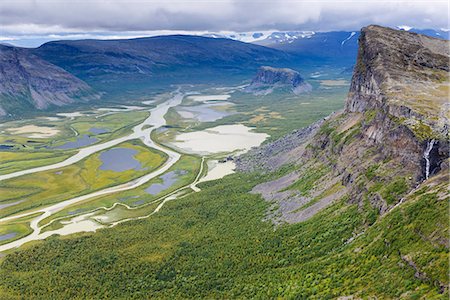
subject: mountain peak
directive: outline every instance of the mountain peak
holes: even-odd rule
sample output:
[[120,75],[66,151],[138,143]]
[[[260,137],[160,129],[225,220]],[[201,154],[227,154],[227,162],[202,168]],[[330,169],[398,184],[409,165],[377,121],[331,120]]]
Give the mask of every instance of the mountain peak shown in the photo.
[[356,112],[362,112],[374,109],[383,109],[398,118],[407,120],[409,126],[413,129],[421,124],[425,124],[435,133],[446,134],[448,119],[442,112],[448,104],[449,78],[450,65],[449,61],[450,55],[449,42],[444,40],[406,31],[401,31],[375,25],[371,25],[362,29],[359,41],[359,50],[346,107],[347,111]]
[[279,88],[286,87],[292,90],[296,94],[307,92],[311,90],[311,86],[305,82],[300,73],[292,69],[286,68],[276,68],[268,66],[263,66],[258,69],[256,76],[253,79],[250,85],[247,89],[249,91],[258,94],[268,94],[272,92],[274,88]]

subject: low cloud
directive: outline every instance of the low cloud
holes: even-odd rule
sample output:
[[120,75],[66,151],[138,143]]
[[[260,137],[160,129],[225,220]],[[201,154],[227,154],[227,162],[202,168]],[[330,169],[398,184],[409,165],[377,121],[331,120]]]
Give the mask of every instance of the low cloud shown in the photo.
[[128,35],[133,36],[140,32],[167,30],[178,31],[252,31],[276,29],[281,30],[311,30],[318,31],[341,30],[357,30],[368,24],[377,24],[389,26],[406,25],[418,28],[448,28],[448,13],[449,5],[447,0],[443,1],[381,1],[367,0],[363,1],[315,0],[302,1],[298,0],[273,1],[239,0],[157,0],[109,0],[46,0],[2,0],[0,4],[0,36],[14,38],[22,36],[71,35],[105,35],[109,32],[113,35]]

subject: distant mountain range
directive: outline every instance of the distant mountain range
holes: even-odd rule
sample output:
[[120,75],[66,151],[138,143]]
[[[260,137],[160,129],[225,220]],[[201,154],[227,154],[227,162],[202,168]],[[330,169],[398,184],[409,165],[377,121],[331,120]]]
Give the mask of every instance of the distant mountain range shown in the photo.
[[[253,43],[268,46],[276,44],[290,44],[298,40],[306,39],[310,39],[314,36],[331,36],[337,33],[343,33],[344,36],[348,36],[353,32],[357,33],[356,38],[357,39],[359,35],[359,31],[330,31],[326,32],[304,31],[273,31],[236,32],[214,33],[203,34],[204,36],[216,38],[226,38],[249,43]],[[407,26],[398,26],[396,29],[428,35],[428,36],[450,40],[450,31],[441,29],[418,29]],[[345,39],[340,41],[345,42]]]
[[257,70],[259,66],[269,64],[276,66],[287,66],[293,60],[292,56],[282,51],[261,46],[227,39],[175,35],[123,40],[86,40],[49,42],[35,49],[29,49],[6,46],[1,47],[0,78],[0,105],[3,116],[23,108],[33,108],[44,109],[50,106],[67,104],[85,100],[91,96],[92,87],[98,92],[104,92],[109,96],[116,96],[127,91],[134,91],[178,83],[188,83],[224,81],[237,77],[246,78]]
[[[261,66],[286,67],[301,69],[313,64],[317,66],[327,64],[343,68],[346,73],[350,73],[356,57],[359,32],[272,31],[219,34],[210,34],[206,36],[174,35],[132,39],[110,40],[69,40],[49,42],[35,49],[30,49],[1,45],[0,52],[0,115],[12,115],[18,111],[22,112],[33,108],[44,109],[98,98],[104,92],[108,97],[121,97],[130,91],[143,94],[154,88],[159,88],[173,84],[187,83],[236,82],[247,79]],[[439,30],[418,30],[405,27],[409,31],[447,39],[450,32]]]
[[241,72],[249,73],[260,65],[270,62],[276,63],[285,63],[289,61],[289,55],[274,49],[227,39],[221,39],[193,36],[173,35],[175,36],[162,36],[124,40],[86,40],[49,42],[34,50],[33,53],[50,62],[63,68],[77,76],[86,79],[119,75],[128,75],[133,74],[146,75],[154,77],[163,75],[174,77],[181,76],[180,70],[187,71],[187,69],[204,71],[220,69],[226,73]]
[[[220,37],[243,41],[260,45],[283,51],[290,54],[295,55],[300,63],[300,68],[302,63],[308,63],[312,61],[323,63],[329,63],[340,66],[347,67],[355,62],[358,46],[359,31],[335,31],[325,32],[303,31],[265,31],[261,32],[250,32],[219,34],[209,34],[210,37]],[[450,31],[435,29],[417,29],[406,26],[399,26],[397,29],[426,35],[437,38],[446,39],[450,39]]]

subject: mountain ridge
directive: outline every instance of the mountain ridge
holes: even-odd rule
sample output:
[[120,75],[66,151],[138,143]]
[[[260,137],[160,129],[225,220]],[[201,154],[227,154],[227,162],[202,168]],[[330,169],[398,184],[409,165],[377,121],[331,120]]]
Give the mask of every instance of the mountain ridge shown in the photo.
[[218,39],[198,36],[180,35],[170,35],[130,39],[108,40],[94,40],[58,41],[46,43],[34,50],[35,54],[61,67],[82,78],[88,78],[93,74],[102,75],[108,72],[112,73],[133,74],[137,71],[143,75],[157,76],[156,71],[177,71],[176,67],[193,68],[222,68],[226,70],[243,70],[250,66],[254,68],[261,64],[272,60],[275,62],[288,62],[289,55],[274,49],[227,39]]
[[8,46],[0,45],[0,116],[6,116],[28,109],[34,109],[43,110],[53,106],[61,106],[71,104],[77,101],[87,101],[99,98],[99,95],[87,84],[61,68],[50,63],[30,53],[27,49]]
[[[5,117],[8,113],[12,116],[20,111],[24,112],[31,111],[35,108],[44,109],[50,106],[67,105],[94,99],[116,98],[122,101],[131,94],[145,95],[153,90],[168,88],[171,84],[198,83],[227,80],[239,82],[260,66],[269,63],[276,65],[286,65],[291,59],[290,55],[274,49],[227,39],[216,39],[198,36],[175,35],[144,38],[111,40],[66,40],[49,42],[35,49],[4,46],[0,49],[3,57],[0,67],[5,72],[6,68],[10,74],[3,74],[0,79],[5,90],[1,92],[0,116]],[[26,64],[33,76],[24,76],[18,60],[12,64],[13,53],[18,53],[23,61],[32,59],[33,63]],[[36,83],[37,77],[42,79],[40,83]],[[55,79],[64,77],[63,81]],[[64,91],[63,85],[69,90]],[[14,79],[14,83],[9,82]]]

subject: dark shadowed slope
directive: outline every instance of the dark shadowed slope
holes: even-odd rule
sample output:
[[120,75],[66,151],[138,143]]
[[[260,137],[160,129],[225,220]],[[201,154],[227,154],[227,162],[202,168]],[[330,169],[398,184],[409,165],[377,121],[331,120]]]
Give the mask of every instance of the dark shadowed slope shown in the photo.
[[9,114],[13,115],[24,110],[35,109],[45,109],[51,106],[60,106],[65,105],[79,101],[84,101],[97,98],[97,96],[87,84],[64,70],[32,54],[26,49],[0,45],[0,116]]
[[205,72],[219,76],[253,72],[260,65],[269,63],[278,64],[286,64],[289,60],[289,55],[277,50],[227,39],[218,39],[195,36],[174,35],[124,40],[86,40],[49,42],[34,50],[37,55],[51,62],[88,81],[119,80],[138,80],[145,78],[156,81],[162,78],[168,78],[175,82],[177,78],[189,78],[194,81],[196,76],[204,76]]

